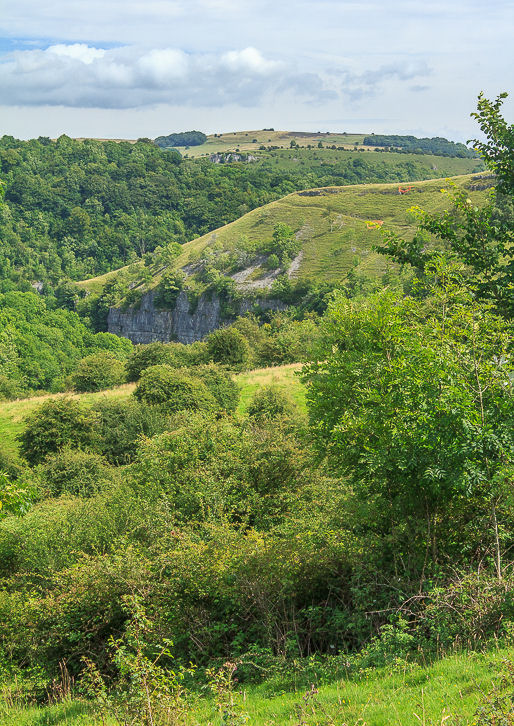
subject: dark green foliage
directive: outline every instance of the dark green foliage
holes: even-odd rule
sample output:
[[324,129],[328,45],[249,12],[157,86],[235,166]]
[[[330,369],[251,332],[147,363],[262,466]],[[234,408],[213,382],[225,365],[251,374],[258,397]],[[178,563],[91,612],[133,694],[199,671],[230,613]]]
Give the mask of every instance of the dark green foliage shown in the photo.
[[97,414],[83,407],[78,401],[68,397],[47,400],[27,417],[24,430],[19,436],[21,454],[32,464],[37,464],[44,460],[48,454],[57,452],[66,446],[81,448],[94,448],[98,442],[97,430],[98,418]]
[[174,368],[165,364],[157,364],[149,367],[143,370],[140,376],[139,383],[134,393],[135,397],[140,401],[150,404],[158,404],[165,403],[169,398],[172,393],[172,388],[177,372]]
[[55,454],[47,456],[39,471],[43,489],[47,488],[51,496],[58,497],[66,494],[89,497],[99,490],[113,475],[104,458],[97,454],[79,450],[75,450],[64,447]]
[[[475,546],[489,551],[500,579],[502,570],[501,553],[505,545],[498,530],[497,502],[505,496],[507,477],[505,465],[514,455],[514,401],[509,381],[512,374],[508,354],[510,332],[504,321],[474,302],[458,274],[441,261],[433,276],[444,283],[436,286],[428,308],[411,299],[402,300],[386,292],[357,306],[336,297],[326,318],[324,341],[317,363],[308,368],[310,412],[322,451],[328,455],[337,471],[349,477],[356,491],[381,520],[381,526],[390,530],[391,557],[393,561],[406,546],[409,552],[408,566],[423,581],[427,573],[427,546],[456,556],[471,533],[456,522],[469,523],[468,497],[474,497]],[[489,517],[490,525],[480,530],[479,520]],[[437,567],[437,555],[433,556],[431,567]],[[449,518],[455,518],[454,527],[448,527]]]
[[215,408],[215,400],[208,388],[201,380],[168,365],[157,365],[146,369],[142,374],[137,388],[134,394],[138,400],[150,404],[165,404],[166,411],[171,412],[185,410],[195,410],[199,409],[208,410]]
[[258,420],[272,419],[281,416],[289,416],[294,414],[296,407],[291,397],[284,391],[276,386],[271,385],[259,389],[254,395],[247,408],[248,415]]
[[199,377],[201,381],[205,384],[215,399],[219,409],[227,413],[232,413],[236,410],[240,395],[239,385],[233,379],[229,372],[217,365],[212,363],[208,365],[199,366],[194,369],[194,375]]
[[63,390],[66,376],[72,372],[82,357],[101,351],[110,351],[116,358],[124,358],[133,348],[131,341],[106,333],[93,334],[80,320],[76,313],[63,310],[50,310],[44,299],[34,293],[11,292],[0,296],[0,382],[0,387],[6,397],[15,397],[32,389]]
[[77,366],[71,377],[71,381],[74,389],[79,392],[89,392],[98,391],[114,387],[120,385],[126,381],[126,372],[124,363],[116,358],[112,353],[105,351],[88,356],[80,361]]
[[155,342],[144,345],[139,345],[135,347],[126,364],[128,381],[138,381],[142,372],[149,367],[162,364],[170,364],[170,349],[167,344],[160,342]]
[[250,356],[250,349],[247,341],[241,333],[234,327],[217,329],[207,337],[207,355],[210,360],[231,367],[242,368],[248,363]]
[[99,415],[98,429],[100,440],[99,446],[102,453],[111,464],[120,465],[129,463],[136,454],[139,442],[142,437],[151,437],[163,431],[166,426],[167,416],[158,408],[149,404],[132,399],[126,400],[108,400],[100,401],[93,406],[93,410]]
[[189,131],[187,132],[172,133],[164,136],[160,136],[155,139],[155,144],[163,148],[170,147],[196,146],[205,143],[208,137],[203,132],[197,131]]
[[373,135],[364,137],[363,145],[367,146],[388,147],[394,147],[395,150],[401,149],[408,153],[420,153],[463,158],[468,157],[473,157],[475,154],[473,150],[467,148],[464,144],[451,141],[441,137],[425,138],[419,138],[412,136],[386,135]]

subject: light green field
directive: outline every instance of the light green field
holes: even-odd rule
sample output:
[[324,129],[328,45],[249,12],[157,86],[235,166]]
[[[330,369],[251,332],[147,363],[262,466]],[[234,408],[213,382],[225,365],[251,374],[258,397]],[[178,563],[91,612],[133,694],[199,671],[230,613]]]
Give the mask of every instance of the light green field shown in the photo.
[[410,162],[422,171],[424,178],[455,176],[475,172],[482,168],[482,163],[479,159],[473,158],[444,157],[435,155],[392,152],[380,153],[374,149],[368,150],[361,146],[353,147],[344,151],[327,148],[320,148],[308,149],[303,147],[299,149],[280,149],[267,152],[259,152],[255,165],[275,171],[315,172],[318,178],[324,173],[333,173],[344,169],[347,163],[356,160],[379,166],[383,164],[393,166]]
[[[58,398],[67,395],[79,400],[87,406],[104,399],[126,399],[131,395],[136,387],[136,383],[130,383],[111,389],[95,393],[75,394],[47,394],[19,400],[5,402],[0,402],[0,441],[2,445],[2,450],[15,454],[17,450],[16,436],[24,429],[24,419],[45,400]],[[237,413],[244,414],[251,398],[259,387],[272,384],[288,390],[294,400],[301,410],[305,410],[305,389],[296,374],[301,368],[302,364],[290,364],[288,365],[259,369],[238,374],[234,379],[239,383],[241,390],[241,397]]]
[[[239,720],[225,721],[211,701],[199,699],[185,722],[188,726],[220,726],[237,723],[252,726],[403,726],[471,726],[474,722],[473,716],[479,704],[495,683],[500,684],[498,676],[502,659],[512,659],[514,652],[513,648],[485,654],[468,653],[450,656],[424,668],[401,668],[391,673],[371,671],[357,679],[342,679],[328,685],[306,689],[286,690],[276,695],[270,694],[270,683],[235,694],[235,700],[240,716]],[[87,704],[77,701],[57,706],[42,708],[9,708],[0,706],[0,726],[39,726],[54,724],[64,726],[114,726],[118,721],[96,717]]]

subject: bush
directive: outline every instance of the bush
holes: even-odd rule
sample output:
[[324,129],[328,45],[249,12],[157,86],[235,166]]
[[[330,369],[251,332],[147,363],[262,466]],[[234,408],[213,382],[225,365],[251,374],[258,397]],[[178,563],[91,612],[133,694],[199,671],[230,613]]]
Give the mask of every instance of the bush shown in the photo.
[[206,343],[200,341],[187,345],[175,342],[168,343],[156,342],[137,346],[127,362],[128,381],[137,381],[145,369],[158,365],[165,365],[178,368],[196,366],[207,362]]
[[40,473],[42,485],[48,489],[53,497],[65,494],[77,495],[87,497],[95,493],[101,486],[102,482],[108,481],[112,474],[104,459],[98,454],[65,448],[55,454],[49,455],[41,466]]
[[263,387],[256,392],[249,403],[247,410],[248,415],[259,420],[275,418],[279,416],[291,416],[296,412],[297,408],[289,394],[276,386],[271,385]]
[[22,382],[18,380],[14,380],[0,373],[0,400],[12,400],[23,396],[26,391],[24,390]]
[[213,410],[216,406],[216,402],[206,385],[202,381],[163,364],[146,369],[141,376],[140,382],[134,394],[138,400],[151,404],[166,404],[166,410],[170,412],[184,410]]
[[227,371],[214,364],[199,366],[194,372],[195,376],[198,376],[207,387],[215,399],[220,409],[229,413],[235,412],[240,396],[240,390],[238,385]]
[[280,266],[280,262],[279,258],[276,254],[272,253],[267,259],[265,263],[265,265],[266,269],[271,270],[275,270],[279,268]]
[[167,420],[161,411],[154,406],[132,399],[126,400],[106,400],[98,402],[92,409],[99,414],[99,430],[101,441],[100,446],[102,453],[111,464],[120,465],[129,463],[133,459],[138,447],[138,441],[142,436],[151,437],[163,431]]
[[144,345],[137,345],[134,349],[126,364],[127,372],[127,380],[133,382],[139,380],[142,371],[152,366],[165,364],[169,364],[170,360],[170,350],[167,344],[160,342],[155,342]]
[[83,408],[79,402],[68,397],[55,398],[45,402],[31,413],[25,420],[26,426],[24,430],[17,438],[21,445],[20,452],[30,464],[37,464],[44,460],[47,455],[58,451],[66,446],[80,448],[94,448],[98,442],[96,431],[98,420],[97,414],[90,410]]
[[170,366],[165,364],[149,366],[142,372],[139,383],[133,395],[140,401],[150,404],[158,404],[165,403],[169,398],[171,394],[171,388],[176,375],[176,370]]
[[91,392],[98,391],[120,385],[126,381],[126,373],[124,363],[120,361],[112,354],[106,351],[94,354],[86,357],[81,360],[71,377],[73,387],[76,391],[83,392]]
[[221,363],[236,368],[243,368],[248,362],[250,358],[250,350],[248,342],[241,332],[233,327],[219,329],[210,334],[207,339],[207,354],[210,359],[217,363]]

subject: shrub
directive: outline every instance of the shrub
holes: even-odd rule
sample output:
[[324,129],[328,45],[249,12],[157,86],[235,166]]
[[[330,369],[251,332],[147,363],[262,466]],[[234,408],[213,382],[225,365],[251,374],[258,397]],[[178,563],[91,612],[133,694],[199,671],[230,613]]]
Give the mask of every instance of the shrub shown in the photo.
[[248,342],[241,332],[233,327],[219,329],[210,334],[207,339],[207,353],[209,358],[213,361],[237,368],[242,368],[248,363],[250,356],[250,350]]
[[21,397],[25,392],[21,381],[12,379],[0,373],[0,400],[12,400]]
[[128,400],[106,400],[96,403],[93,408],[99,415],[99,430],[101,441],[100,446],[102,453],[111,464],[119,465],[129,463],[136,453],[139,439],[143,436],[151,437],[163,431],[167,419],[159,409],[147,403],[138,401],[132,398]]
[[240,395],[240,390],[238,385],[233,379],[229,373],[215,364],[211,364],[197,367],[194,372],[205,384],[215,399],[220,409],[232,414],[236,410]]
[[165,364],[149,366],[142,372],[139,383],[134,393],[137,400],[152,404],[160,404],[166,402],[171,394],[171,387],[176,375],[176,370],[170,366]]
[[265,263],[265,267],[269,270],[274,270],[278,269],[280,265],[280,261],[278,256],[277,255],[273,253],[267,259]]
[[154,342],[144,345],[137,345],[133,351],[126,364],[128,380],[132,382],[139,380],[142,371],[152,366],[164,364],[169,364],[170,360],[170,350],[167,344],[160,342]]
[[53,455],[49,455],[41,466],[40,473],[43,486],[47,486],[52,496],[60,496],[64,494],[69,494],[87,497],[92,495],[100,488],[102,483],[109,480],[112,473],[105,460],[98,454],[65,448]]
[[195,410],[199,409],[208,410],[216,407],[216,401],[205,384],[200,380],[186,374],[169,366],[162,365],[152,367],[143,372],[138,386],[134,394],[138,400],[151,404],[166,404],[166,410],[170,412],[184,410]]
[[297,407],[289,394],[276,386],[270,385],[262,388],[257,391],[252,398],[248,406],[247,411],[248,415],[256,419],[271,419],[280,416],[289,416],[294,414]]
[[26,426],[24,430],[17,438],[21,445],[20,451],[30,464],[37,464],[44,460],[47,455],[58,451],[66,446],[80,448],[94,448],[98,442],[96,431],[98,416],[95,412],[83,408],[79,402],[68,397],[55,398],[45,402],[31,413],[26,419]]
[[126,376],[125,365],[110,353],[106,351],[87,356],[79,362],[77,369],[73,373],[71,377],[73,388],[80,392],[89,392],[98,391],[120,385],[126,381]]

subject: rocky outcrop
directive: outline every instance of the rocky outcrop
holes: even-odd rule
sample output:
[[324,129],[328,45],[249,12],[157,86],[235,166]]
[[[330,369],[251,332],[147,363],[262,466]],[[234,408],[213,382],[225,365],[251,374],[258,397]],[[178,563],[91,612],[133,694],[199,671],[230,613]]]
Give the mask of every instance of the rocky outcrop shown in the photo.
[[[200,297],[196,306],[192,310],[185,290],[180,292],[173,310],[162,310],[155,307],[155,293],[151,291],[143,296],[139,308],[110,308],[108,315],[108,332],[124,337],[137,344],[159,341],[166,342],[174,340],[185,343],[191,343],[201,339],[214,330],[232,321],[223,318],[220,299],[215,295]],[[285,309],[286,305],[277,299],[260,299],[257,304],[264,309],[278,310]],[[244,299],[239,302],[239,314],[244,314],[252,309],[257,301]]]
[[211,154],[209,158],[212,163],[219,164],[238,162],[245,162],[249,163],[252,162],[257,161],[257,157],[251,154],[242,154],[230,152],[225,152],[223,153],[217,153]]

